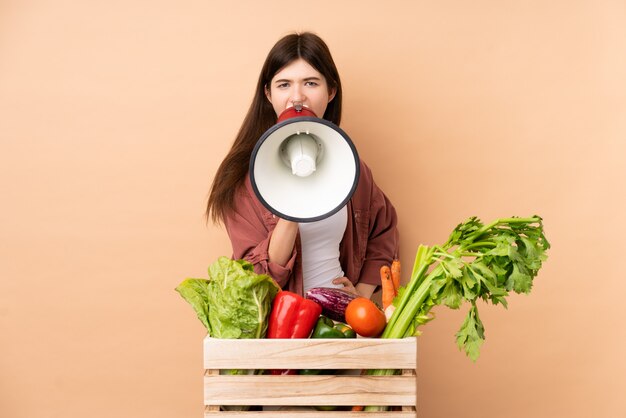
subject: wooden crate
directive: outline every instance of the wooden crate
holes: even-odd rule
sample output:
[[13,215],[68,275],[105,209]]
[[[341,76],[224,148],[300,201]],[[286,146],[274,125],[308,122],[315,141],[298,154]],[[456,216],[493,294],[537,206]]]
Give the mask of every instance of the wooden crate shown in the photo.
[[[286,418],[292,416],[312,418],[369,418],[416,417],[416,369],[417,345],[416,338],[396,339],[243,339],[231,340],[206,337],[204,341],[204,401],[206,418],[219,416],[245,418]],[[220,375],[220,369],[252,369],[259,370],[282,369],[317,369],[340,370],[379,369],[402,369],[402,374],[388,376],[340,375]],[[220,411],[220,407],[229,405],[317,406],[322,405],[369,405],[402,406],[401,410],[377,412],[333,411]]]

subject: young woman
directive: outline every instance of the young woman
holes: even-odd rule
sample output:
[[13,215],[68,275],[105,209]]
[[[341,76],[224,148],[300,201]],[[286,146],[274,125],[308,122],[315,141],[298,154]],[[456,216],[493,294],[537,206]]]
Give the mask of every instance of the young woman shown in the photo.
[[390,263],[398,254],[397,216],[394,207],[374,182],[370,169],[361,160],[359,181],[356,190],[347,205],[329,218],[320,221],[300,224],[276,217],[260,203],[253,192],[248,173],[250,157],[256,143],[265,131],[276,123],[277,116],[287,108],[299,103],[311,109],[316,115],[339,125],[341,117],[342,93],[340,78],[328,47],[321,38],[311,33],[287,35],[278,41],[269,53],[262,68],[252,103],[231,149],[218,169],[211,188],[206,213],[216,223],[224,223],[233,247],[233,258],[247,260],[253,264],[257,273],[270,274],[282,288],[301,294],[313,287],[341,287],[350,292],[369,298],[380,283],[380,266]]

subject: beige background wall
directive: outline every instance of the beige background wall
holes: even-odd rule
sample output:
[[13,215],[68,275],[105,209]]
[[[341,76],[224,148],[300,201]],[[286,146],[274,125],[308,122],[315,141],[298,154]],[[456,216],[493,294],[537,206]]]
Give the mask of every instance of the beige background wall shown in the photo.
[[399,210],[403,264],[410,266],[419,243],[442,243],[455,225],[472,214],[487,220],[508,215],[542,215],[553,247],[530,297],[511,296],[509,310],[480,306],[488,338],[475,365],[456,349],[453,337],[466,311],[439,311],[420,339],[420,417],[626,417],[626,360],[624,255],[626,99],[626,4],[622,1],[325,1],[301,4],[274,2],[2,0],[0,8],[0,416],[10,418],[53,417],[200,417],[202,413],[202,325],[173,289],[184,277],[206,277],[206,268],[217,256],[231,254],[224,229],[204,225],[202,215],[208,186],[247,109],[262,61],[277,38],[294,30],[314,30],[329,43],[345,85],[344,127]]

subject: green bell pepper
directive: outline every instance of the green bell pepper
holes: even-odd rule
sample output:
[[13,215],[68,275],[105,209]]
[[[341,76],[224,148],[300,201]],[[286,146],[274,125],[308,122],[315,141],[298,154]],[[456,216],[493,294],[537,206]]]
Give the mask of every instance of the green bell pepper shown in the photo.
[[321,315],[318,320],[312,335],[311,338],[356,338],[356,333],[348,326],[346,324],[340,323],[335,324],[333,320],[328,317]]
[[329,318],[324,316],[320,316],[317,322],[312,335],[311,338],[345,338],[344,334],[339,330],[334,328],[334,322]]

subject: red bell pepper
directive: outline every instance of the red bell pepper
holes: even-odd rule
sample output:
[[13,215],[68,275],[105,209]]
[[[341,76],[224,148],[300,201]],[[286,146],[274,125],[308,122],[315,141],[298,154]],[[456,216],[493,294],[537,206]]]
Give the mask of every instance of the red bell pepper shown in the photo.
[[294,293],[287,291],[279,291],[274,299],[272,310],[270,316],[267,335],[268,338],[308,338],[320,315],[322,310],[321,306],[315,302],[304,298]]
[[[269,320],[267,338],[308,338],[322,311],[321,305],[311,300],[306,299],[294,293],[287,291],[279,291],[274,299],[273,305]],[[290,374],[297,374],[296,370],[271,370],[271,374],[275,375]]]

